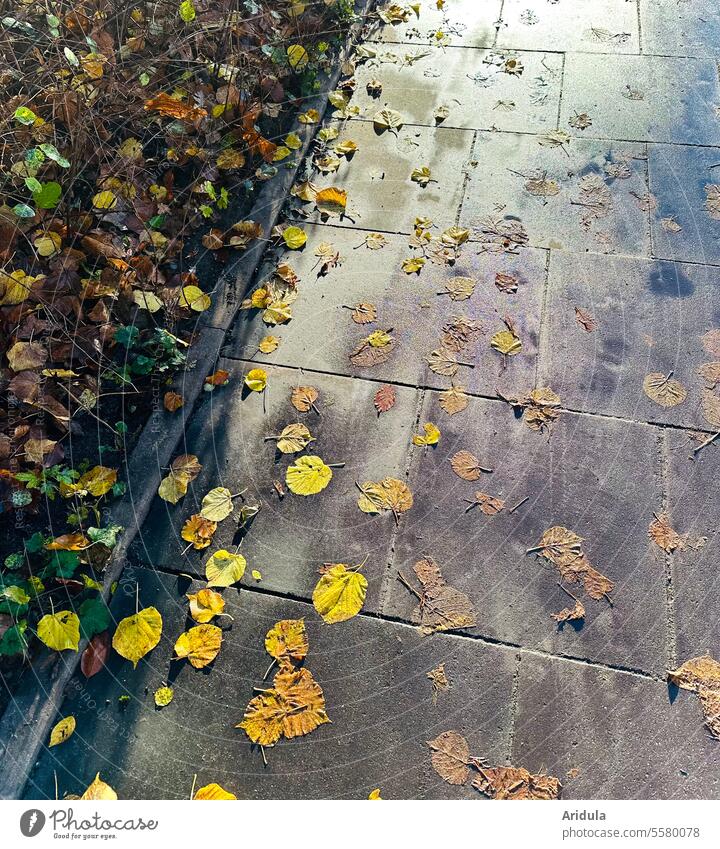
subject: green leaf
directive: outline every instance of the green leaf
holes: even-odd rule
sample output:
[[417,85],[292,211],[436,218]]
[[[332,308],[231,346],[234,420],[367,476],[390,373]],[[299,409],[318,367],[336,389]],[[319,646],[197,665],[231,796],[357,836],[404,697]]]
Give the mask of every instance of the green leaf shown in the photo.
[[35,210],[31,207],[26,204],[16,204],[13,208],[13,212],[17,217],[22,218],[32,218],[35,214]]
[[52,181],[42,185],[41,190],[33,193],[33,197],[39,208],[46,209],[52,209],[57,205],[62,193],[62,188],[59,183]]
[[68,47],[64,47],[63,52],[69,64],[75,67],[79,67],[80,63],[78,58],[74,52]]
[[87,528],[87,536],[92,542],[102,544],[108,548],[112,549],[117,543],[117,535],[122,532],[123,527],[119,525],[112,525],[106,528],[99,528],[91,527]]
[[21,605],[26,605],[30,600],[30,596],[20,587],[16,585],[4,587],[3,588],[0,593],[7,599]]
[[14,115],[15,120],[25,125],[32,125],[37,120],[37,116],[30,108],[23,106],[16,108]]
[[47,570],[54,570],[57,577],[68,579],[72,577],[79,564],[79,557],[76,552],[59,550],[52,552],[52,556]]
[[35,532],[25,543],[25,549],[29,554],[37,553],[43,550],[46,540],[40,532]]
[[80,620],[80,630],[82,636],[89,639],[105,630],[109,627],[111,620],[111,616],[106,604],[100,597],[95,597],[84,601],[80,606],[78,612]]
[[39,149],[50,159],[54,161],[63,168],[70,168],[70,163],[66,158],[62,156],[54,145],[47,143],[39,144]]
[[27,641],[24,636],[27,626],[27,620],[21,620],[16,624],[9,628],[5,632],[0,640],[0,655],[7,656],[11,656],[19,654],[23,652],[27,649]]
[[27,188],[32,192],[38,192],[42,190],[42,184],[34,177],[27,177],[24,182]]
[[128,348],[132,346],[138,339],[140,334],[137,327],[131,325],[120,327],[116,330],[114,337],[114,341]]
[[7,569],[14,570],[21,568],[24,564],[24,554],[21,552],[15,552],[7,556],[4,561],[4,564]]
[[192,22],[196,17],[196,11],[192,0],[183,0],[179,6],[179,14],[182,20],[186,23]]

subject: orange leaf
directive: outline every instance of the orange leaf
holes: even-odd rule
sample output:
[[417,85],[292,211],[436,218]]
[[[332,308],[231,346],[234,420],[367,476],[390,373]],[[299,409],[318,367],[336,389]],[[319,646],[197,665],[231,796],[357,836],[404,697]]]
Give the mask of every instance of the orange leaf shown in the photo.
[[207,111],[201,108],[188,105],[177,100],[166,93],[161,94],[145,102],[144,107],[146,111],[155,111],[165,116],[172,117],[181,120],[193,122],[207,116]]

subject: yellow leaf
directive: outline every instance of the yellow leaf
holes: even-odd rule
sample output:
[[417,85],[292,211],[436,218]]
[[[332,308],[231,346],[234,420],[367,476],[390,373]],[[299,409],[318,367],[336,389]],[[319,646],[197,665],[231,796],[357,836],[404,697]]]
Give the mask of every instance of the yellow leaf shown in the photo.
[[232,494],[230,490],[224,487],[218,487],[209,491],[203,498],[200,514],[203,518],[216,522],[222,521],[233,512],[233,503]]
[[132,297],[134,303],[141,309],[146,309],[148,312],[153,313],[157,312],[163,307],[163,303],[158,296],[151,292],[147,292],[140,290],[133,290]]
[[303,618],[295,620],[282,620],[276,623],[267,633],[265,640],[266,651],[277,660],[289,664],[293,661],[299,661],[306,657],[309,645]]
[[413,494],[405,483],[397,479],[388,477],[378,482],[367,482],[359,485],[361,495],[357,502],[360,510],[366,513],[374,514],[379,513],[384,509],[392,511],[397,519],[398,514],[406,511],[413,506]]
[[376,788],[370,792],[369,797],[368,795],[368,800],[382,800],[382,798],[380,794],[380,788]]
[[272,160],[274,162],[281,161],[289,156],[291,152],[289,148],[282,146],[277,147],[273,155]]
[[315,204],[319,211],[328,215],[341,215],[345,212],[347,201],[347,194],[345,190],[340,189],[333,187],[329,187],[318,192],[315,197]]
[[262,579],[262,575],[260,571],[256,570],[252,570],[251,574],[254,580],[258,581],[258,582]]
[[174,689],[168,686],[162,686],[155,691],[154,696],[154,701],[157,707],[165,707],[171,702],[174,696]]
[[175,644],[174,649],[178,658],[187,658],[194,668],[203,668],[211,663],[216,657],[220,650],[222,639],[222,630],[217,626],[210,624],[202,624],[191,628],[186,632],[180,635]]
[[179,5],[179,14],[184,23],[189,23],[196,19],[196,11],[192,0],[183,0]]
[[48,351],[43,345],[37,342],[24,342],[20,341],[15,343],[12,347],[8,349],[6,355],[11,369],[16,372],[35,369],[45,364],[48,357]]
[[90,541],[81,533],[77,532],[75,533],[62,535],[55,538],[44,546],[46,550],[77,551],[85,549],[90,545]]
[[288,226],[283,232],[283,239],[288,248],[295,250],[300,248],[307,242],[307,234],[300,228],[296,226]]
[[418,446],[422,445],[427,446],[436,445],[439,441],[441,434],[441,432],[435,424],[429,422],[422,425],[426,435],[415,434],[412,439],[413,444]]
[[47,614],[40,619],[37,628],[37,636],[47,647],[56,651],[70,650],[77,651],[80,637],[79,627],[80,623],[79,617],[73,612],[67,610],[52,614]]
[[121,620],[113,636],[112,646],[122,657],[132,662],[135,668],[138,661],[158,645],[162,632],[162,618],[158,610],[151,606]]
[[377,348],[381,348],[387,346],[392,340],[390,334],[385,331],[377,330],[370,334],[366,339],[367,343],[371,346]]
[[76,721],[74,716],[68,716],[59,721],[53,728],[50,735],[49,748],[58,745],[66,741],[74,733],[76,726]]
[[269,325],[283,324],[292,318],[291,310],[289,305],[282,301],[276,301],[269,304],[263,313],[262,318],[265,323]]
[[189,308],[197,312],[202,312],[208,309],[211,305],[211,298],[203,292],[198,286],[192,285],[183,287],[179,301],[179,305],[184,308]]
[[34,283],[44,278],[44,275],[39,275],[34,277],[26,274],[23,270],[18,270],[14,271],[9,274],[0,269],[0,306],[11,306],[23,303],[30,292]]
[[403,261],[401,266],[403,271],[408,274],[420,272],[425,263],[425,259],[421,257],[415,257],[411,258],[408,258]]
[[195,621],[202,624],[208,623],[213,617],[222,613],[224,609],[225,603],[223,598],[220,594],[209,588],[204,588],[195,593],[188,593],[186,597],[188,598],[190,614]]
[[275,351],[280,343],[280,339],[271,335],[266,335],[258,344],[258,350],[265,354],[269,354]]
[[103,210],[114,208],[117,203],[117,198],[113,191],[106,190],[95,194],[92,199],[93,206],[97,209]]
[[431,170],[426,166],[420,169],[416,168],[411,173],[411,180],[417,183],[423,187],[426,187],[431,180]]
[[96,497],[104,495],[111,490],[117,480],[117,471],[108,467],[100,466],[95,466],[79,478],[75,486],[80,490],[85,491]]
[[306,496],[318,493],[326,488],[332,477],[332,469],[323,462],[319,456],[308,455],[299,458],[296,463],[288,467],[286,474],[286,483],[292,492],[299,495]]
[[93,781],[80,798],[83,800],[111,800],[116,801],[118,798],[116,793],[111,786],[101,780],[98,772]]
[[217,167],[221,170],[232,170],[240,168],[245,164],[245,156],[241,151],[234,149],[228,148],[219,153],[216,160]]
[[175,504],[186,494],[190,480],[187,474],[180,472],[175,472],[171,471],[161,482],[158,489],[158,495],[164,500],[170,503]]
[[292,44],[287,49],[287,54],[290,67],[296,72],[304,69],[307,65],[309,61],[309,57],[305,48],[301,45],[297,44]]
[[199,514],[193,514],[185,523],[182,529],[181,534],[182,538],[188,542],[192,543],[194,549],[199,550],[208,547],[217,528],[217,523],[207,519]]
[[395,110],[386,108],[377,112],[373,117],[373,123],[376,131],[381,132],[389,129],[397,131],[403,126],[403,119],[401,114]]
[[351,140],[344,140],[344,141],[334,146],[334,150],[335,152],[348,157],[353,154],[359,149],[357,144]]
[[53,231],[49,231],[38,236],[34,239],[33,243],[38,253],[42,257],[50,257],[59,252],[62,246],[62,240],[59,234]]
[[209,587],[228,587],[242,579],[247,565],[246,560],[241,554],[233,554],[221,548],[209,558],[205,566],[205,572]]
[[493,335],[491,339],[491,347],[505,355],[514,355],[520,352],[522,345],[521,341],[515,333],[509,330],[503,330]]
[[317,191],[312,183],[308,181],[304,181],[293,186],[290,192],[290,194],[304,202],[309,202],[314,200],[317,193]]
[[298,117],[298,122],[305,124],[310,124],[319,122],[320,118],[319,112],[315,109],[308,109],[305,113],[301,113]]
[[310,442],[314,440],[309,430],[304,424],[299,423],[295,423],[285,427],[282,431],[277,440],[277,449],[283,453],[295,453],[304,449]]
[[345,621],[353,617],[360,611],[365,600],[368,583],[365,577],[358,571],[349,570],[345,564],[334,564],[322,575],[313,592],[312,598],[315,609],[322,617],[325,622],[330,624]]
[[212,783],[198,789],[193,798],[193,800],[237,800],[236,796],[216,783]]
[[293,150],[299,149],[302,145],[302,141],[298,135],[294,132],[288,134],[285,139],[285,146]]
[[247,388],[256,392],[262,392],[265,388],[267,384],[267,375],[266,371],[260,368],[254,368],[256,369],[251,369],[245,377],[244,382]]

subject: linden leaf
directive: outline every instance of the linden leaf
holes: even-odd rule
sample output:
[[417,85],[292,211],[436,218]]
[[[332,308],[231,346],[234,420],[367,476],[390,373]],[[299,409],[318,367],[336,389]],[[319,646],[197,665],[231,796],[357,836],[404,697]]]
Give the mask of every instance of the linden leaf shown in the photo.
[[680,535],[669,525],[669,517],[665,514],[661,514],[654,519],[649,526],[648,533],[651,539],[661,548],[669,554],[676,550],[684,550],[686,546],[686,537]]
[[174,696],[174,689],[168,686],[163,686],[154,691],[154,701],[157,707],[165,707],[171,702]]
[[374,405],[379,415],[380,414],[388,411],[395,405],[396,399],[396,390],[394,386],[388,385],[382,385],[376,392],[374,396]]
[[453,353],[444,349],[436,349],[430,353],[426,360],[431,370],[432,371],[443,376],[453,377],[457,372],[459,364]]
[[289,249],[296,250],[304,246],[307,240],[307,234],[300,228],[296,226],[288,226],[283,232],[282,236],[285,243]]
[[118,798],[116,793],[112,787],[103,781],[102,781],[98,772],[95,778],[80,798],[81,800],[110,801],[116,801]]
[[262,315],[262,319],[266,324],[271,325],[284,324],[292,319],[292,313],[289,304],[283,301],[273,301],[265,308]]
[[372,119],[375,130],[380,133],[387,130],[396,131],[400,129],[403,125],[403,118],[401,114],[393,109],[386,108],[377,112]]
[[265,354],[269,354],[275,351],[281,341],[277,337],[270,335],[266,335],[258,344],[258,350]]
[[359,303],[354,306],[351,317],[354,322],[358,324],[366,324],[374,322],[377,317],[377,309],[375,305],[371,303]]
[[189,285],[182,288],[180,298],[178,303],[181,308],[188,308],[197,312],[202,312],[208,309],[211,305],[211,298],[201,290],[198,286],[193,285]]
[[76,726],[76,721],[74,716],[68,716],[59,721],[53,728],[50,735],[49,748],[58,745],[66,741],[74,733]]
[[425,432],[425,435],[415,434],[412,438],[412,443],[417,446],[430,446],[438,444],[441,436],[441,432],[434,423],[429,422],[422,425]]
[[454,785],[461,785],[465,783],[470,773],[468,765],[470,761],[470,752],[467,742],[464,737],[457,732],[450,730],[442,733],[432,741],[426,742],[432,751],[431,760],[433,767],[440,777],[448,783]]
[[288,46],[287,51],[288,60],[291,68],[297,72],[302,70],[308,65],[309,57],[306,49],[301,44],[295,44]]
[[211,663],[216,657],[220,650],[222,639],[222,629],[212,624],[202,624],[193,627],[179,636],[174,646],[174,650],[178,658],[187,658],[192,666],[196,668],[203,668]]
[[452,416],[466,409],[469,403],[469,400],[462,387],[453,385],[451,388],[441,393],[439,397],[439,405],[448,415]]
[[451,300],[456,301],[460,301],[468,299],[472,296],[477,282],[472,278],[461,276],[456,276],[447,281],[445,285],[445,289]]
[[395,478],[386,478],[376,483],[371,481],[358,485],[361,495],[357,503],[360,510],[365,513],[378,514],[383,510],[391,510],[397,519],[399,513],[405,512],[413,506],[413,497],[412,493],[405,483]]
[[164,500],[170,503],[175,504],[186,494],[190,480],[186,474],[182,473],[175,473],[171,471],[161,482],[158,488],[158,495]]
[[117,480],[117,471],[111,468],[100,466],[95,466],[80,477],[74,486],[76,491],[85,491],[96,497],[102,496],[109,492],[115,484]]
[[56,651],[72,650],[78,651],[80,635],[80,621],[77,615],[71,611],[66,610],[57,613],[44,615],[40,620],[37,627],[37,636],[47,647]]
[[296,453],[306,448],[310,442],[315,440],[306,426],[300,423],[294,423],[285,427],[277,439],[277,449],[283,453]]
[[233,497],[231,491],[224,487],[217,487],[209,491],[203,498],[200,514],[203,518],[215,522],[219,522],[223,520],[233,512]]
[[414,612],[414,616],[419,623],[421,632],[427,635],[438,632],[467,627],[472,627],[476,624],[474,608],[467,595],[456,589],[447,585],[436,562],[432,558],[426,557],[416,563],[413,568],[422,587],[419,603]]
[[425,264],[426,260],[422,257],[414,257],[403,260],[401,267],[404,272],[408,274],[419,273]]
[[512,331],[506,329],[493,335],[490,343],[492,348],[498,351],[504,355],[512,356],[520,352],[522,348],[522,343],[518,336]]
[[528,800],[534,799],[547,800],[558,799],[562,786],[559,780],[552,776],[541,774],[532,774],[524,768],[501,766],[493,768],[482,766],[473,760],[473,764],[480,767],[480,776],[474,779],[472,786],[485,795],[493,799],[505,799]]
[[198,623],[203,624],[210,622],[213,617],[222,613],[225,606],[224,599],[220,594],[209,588],[204,588],[195,593],[191,593],[185,594],[189,601],[189,609],[191,617]]
[[281,663],[290,664],[291,661],[299,661],[305,658],[309,648],[309,644],[303,619],[296,620],[282,620],[276,623],[267,633],[265,640],[265,648],[270,655]]
[[319,394],[316,388],[309,386],[299,386],[292,389],[291,401],[292,405],[300,412],[308,412],[314,406],[314,402],[318,399]]
[[7,350],[6,355],[11,369],[16,372],[35,369],[44,365],[48,358],[48,352],[45,346],[37,342],[24,342],[20,341],[15,343]]
[[684,386],[678,381],[671,378],[670,375],[665,375],[661,373],[651,373],[646,376],[643,382],[643,390],[649,398],[664,408],[668,408],[681,404],[687,398],[687,392]]
[[308,455],[298,459],[296,463],[288,467],[286,474],[286,483],[290,491],[298,495],[306,496],[318,493],[326,488],[332,477],[332,469],[323,462],[319,456]]
[[345,564],[333,564],[322,576],[314,589],[312,597],[314,607],[326,623],[330,624],[345,621],[356,615],[361,609],[365,599],[368,583],[364,575],[357,571],[349,570]]
[[340,189],[333,187],[329,187],[317,192],[314,200],[317,208],[321,213],[331,216],[341,215],[345,212],[347,201],[347,194],[345,190]]
[[228,587],[240,581],[244,574],[247,563],[245,558],[240,554],[233,554],[221,548],[209,558],[205,565],[205,573],[209,587]]
[[160,640],[162,632],[162,618],[159,612],[154,606],[142,609],[137,613],[125,618],[119,623],[112,640],[112,646],[122,657],[132,662],[135,668],[139,660],[157,646]]
[[200,550],[209,546],[212,540],[213,535],[217,529],[217,523],[207,519],[199,514],[194,514],[186,520],[181,532],[181,537],[192,545],[195,550]]
[[411,172],[410,179],[414,182],[418,183],[423,188],[427,186],[431,181],[433,182],[430,169],[426,166],[420,168],[416,168]]
[[114,192],[107,190],[95,194],[92,199],[92,204],[96,209],[105,210],[114,208],[117,203],[117,198]]
[[462,450],[454,454],[450,459],[450,463],[453,470],[458,477],[468,481],[473,481],[478,480],[483,472],[487,473],[491,473],[492,469],[481,466],[477,457],[469,451]]
[[245,386],[252,391],[257,392],[261,392],[266,388],[267,382],[267,375],[266,371],[260,368],[250,369],[244,379]]
[[193,797],[193,800],[237,800],[237,796],[223,788],[223,787],[216,783],[212,783],[198,789]]

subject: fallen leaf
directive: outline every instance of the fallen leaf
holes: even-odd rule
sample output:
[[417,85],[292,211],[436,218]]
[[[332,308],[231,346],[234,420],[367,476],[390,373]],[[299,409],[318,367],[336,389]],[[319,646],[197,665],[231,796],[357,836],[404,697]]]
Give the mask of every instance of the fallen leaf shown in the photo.
[[439,405],[447,414],[451,416],[463,411],[467,408],[469,401],[468,397],[461,386],[454,385],[449,389],[439,394]]
[[181,533],[181,538],[192,544],[194,550],[200,550],[207,547],[211,544],[212,538],[217,528],[217,523],[207,519],[198,514],[194,514],[185,521]]
[[382,798],[380,794],[380,788],[374,788],[376,789],[372,790],[368,796],[368,800],[382,800]]
[[457,476],[465,480],[470,481],[478,480],[483,472],[489,473],[493,470],[481,466],[478,458],[473,454],[466,450],[461,450],[453,455],[450,459],[450,463],[453,470]]
[[36,342],[25,342],[19,341],[14,344],[7,350],[6,355],[11,369],[16,372],[35,369],[44,365],[48,358],[48,352],[43,344]]
[[664,513],[655,517],[649,526],[648,533],[651,539],[662,549],[668,553],[671,553],[676,550],[684,550],[686,546],[687,538],[677,533],[669,524],[669,517]]
[[379,415],[380,414],[388,411],[395,405],[396,399],[396,390],[394,386],[388,385],[387,384],[380,387],[376,392],[374,396],[374,405]]
[[397,479],[388,477],[378,482],[368,482],[358,485],[362,494],[358,500],[358,506],[361,511],[372,514],[378,514],[383,510],[391,510],[397,519],[398,514],[405,512],[413,506],[413,494],[405,483]]
[[507,356],[515,355],[521,351],[522,347],[522,343],[518,336],[511,330],[506,329],[498,332],[493,335],[490,342],[492,348]]
[[345,190],[340,189],[333,187],[329,187],[317,192],[314,200],[317,209],[322,213],[330,216],[343,215],[345,211],[347,202],[347,194]]
[[661,373],[651,373],[646,376],[643,382],[643,390],[648,397],[656,403],[665,408],[673,407],[684,402],[687,396],[687,392],[684,386],[678,381],[671,378],[670,375],[665,375]]
[[419,603],[414,612],[414,618],[419,622],[421,632],[427,635],[438,632],[468,627],[472,627],[476,624],[474,608],[467,595],[446,583],[436,562],[431,557],[426,557],[414,564],[413,568],[423,590],[419,593]]
[[344,564],[331,564],[321,577],[313,592],[312,599],[314,607],[326,623],[331,624],[342,622],[354,617],[361,609],[364,602],[368,585],[367,579],[358,571],[359,567],[352,571]]
[[419,168],[415,168],[411,173],[410,179],[424,188],[432,181],[431,170],[426,166]]
[[203,624],[210,622],[213,617],[222,613],[225,606],[225,602],[222,596],[213,590],[208,588],[204,588],[195,593],[191,593],[185,594],[189,602],[189,612],[194,621]]
[[518,276],[498,271],[495,276],[495,284],[499,291],[509,294],[516,293],[518,289],[519,281]]
[[231,553],[223,549],[219,549],[208,559],[205,565],[205,573],[208,587],[228,587],[240,581],[244,574],[247,564],[246,559],[239,553]]
[[266,335],[258,344],[258,350],[265,354],[269,354],[275,351],[281,341],[277,337],[270,335]]
[[220,650],[222,639],[222,629],[212,624],[202,624],[193,627],[179,636],[175,644],[174,649],[177,657],[182,659],[187,658],[194,668],[203,668],[210,664],[216,657]]
[[672,683],[681,688],[696,693],[699,699],[704,713],[706,725],[711,735],[716,739],[720,739],[720,664],[709,655],[692,658],[684,663],[676,670],[668,672],[668,678]]
[[720,398],[712,391],[703,388],[701,395],[701,400],[700,411],[706,421],[714,427],[720,429]]
[[307,240],[307,234],[300,228],[296,226],[288,226],[283,232],[282,236],[285,243],[288,248],[294,250],[302,248],[305,244]]
[[171,703],[174,696],[174,689],[168,686],[163,686],[154,691],[154,702],[157,707],[164,707]]
[[413,445],[420,446],[430,446],[437,445],[441,437],[441,431],[434,423],[428,422],[423,425],[424,435],[417,434],[413,435],[412,440]]
[[285,427],[277,438],[276,444],[279,451],[283,453],[296,453],[303,450],[311,442],[315,439],[311,434],[308,428],[303,423],[294,423]]
[[292,405],[300,412],[307,412],[313,407],[314,403],[318,398],[319,394],[316,388],[309,386],[299,386],[292,389],[291,401]]
[[80,633],[79,629],[80,623],[79,617],[71,611],[66,610],[56,613],[44,615],[37,624],[37,637],[49,648],[56,651],[72,650],[78,651]]
[[198,789],[193,797],[193,800],[237,800],[237,796],[226,790],[220,785],[216,783],[212,783]]
[[593,332],[597,326],[597,322],[591,314],[585,310],[577,307],[575,307],[575,315],[577,323],[585,330],[588,332]]
[[76,726],[76,721],[74,716],[68,716],[59,721],[52,729],[50,734],[49,747],[53,747],[66,741],[74,733]]
[[377,317],[377,309],[375,305],[371,303],[359,303],[354,306],[351,316],[353,321],[358,324],[365,324],[374,322]]
[[401,266],[402,269],[406,274],[419,273],[425,264],[426,260],[422,257],[413,257],[403,260]]
[[295,620],[282,620],[276,623],[267,633],[265,640],[265,648],[268,653],[279,662],[281,667],[290,665],[294,661],[302,661],[308,654],[309,644],[303,618]]
[[295,464],[289,466],[286,472],[286,483],[290,491],[298,495],[307,496],[319,493],[327,487],[332,477],[332,469],[324,463],[319,456],[307,455],[298,459]]
[[449,279],[445,284],[445,290],[449,295],[451,300],[456,301],[460,301],[468,299],[472,296],[477,282],[472,278],[460,276],[456,276]]
[[448,689],[450,685],[445,672],[444,663],[440,663],[439,665],[428,672],[426,677],[431,681],[432,689],[432,700],[434,705],[437,704],[439,693]]
[[472,786],[485,795],[493,799],[534,800],[551,800],[559,798],[562,786],[559,780],[552,776],[541,774],[532,774],[523,768],[501,766],[490,768],[478,764],[477,768],[481,774],[473,780]]
[[267,372],[260,368],[254,368],[247,373],[244,379],[245,386],[250,390],[256,392],[262,392],[266,388],[267,382]]
[[199,515],[203,518],[215,522],[219,522],[223,520],[233,512],[233,497],[231,491],[224,487],[216,487],[208,492],[203,498]]
[[112,645],[116,652],[126,659],[132,661],[134,669],[140,659],[158,645],[162,632],[162,618],[158,610],[151,606],[121,620],[113,636]]
[[591,566],[582,548],[583,539],[573,532],[562,526],[556,526],[551,528],[544,533],[538,546],[530,551],[539,550],[540,554],[557,567],[563,580],[572,583],[583,583],[585,590],[591,598],[597,600],[609,594],[614,589],[614,583]]
[[118,798],[116,793],[112,787],[103,781],[102,781],[98,772],[95,778],[80,798],[82,800],[106,801],[111,800],[116,801]]
[[566,607],[558,613],[551,614],[552,618],[559,623],[563,623],[569,621],[578,621],[585,618],[585,609],[583,604],[576,598],[573,608]]
[[169,412],[175,412],[183,406],[184,400],[182,396],[173,391],[167,391],[164,396],[164,407]]
[[480,491],[475,492],[475,502],[480,508],[481,512],[489,516],[495,515],[503,510],[505,505],[505,501],[501,499],[494,497]]
[[431,760],[433,767],[440,777],[448,783],[454,785],[461,785],[465,783],[470,773],[469,765],[470,755],[468,744],[464,737],[455,731],[450,730],[442,733],[433,740],[426,743],[432,750]]
[[377,112],[372,118],[374,127],[377,132],[383,132],[387,130],[398,131],[403,125],[403,118],[401,114],[393,109],[386,108]]
[[106,630],[101,633],[93,636],[83,653],[81,659],[81,671],[86,678],[90,678],[102,670],[108,657],[111,643],[109,634]]

